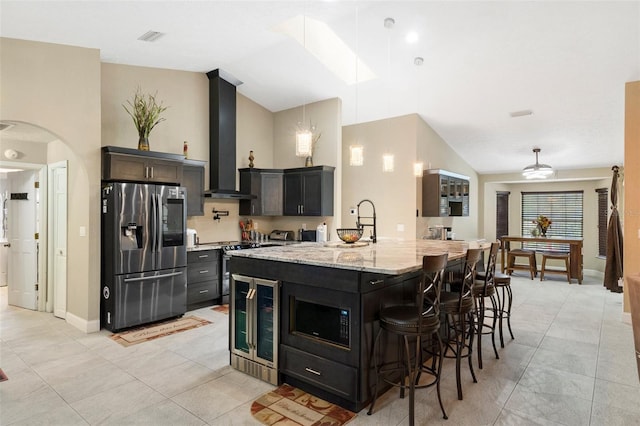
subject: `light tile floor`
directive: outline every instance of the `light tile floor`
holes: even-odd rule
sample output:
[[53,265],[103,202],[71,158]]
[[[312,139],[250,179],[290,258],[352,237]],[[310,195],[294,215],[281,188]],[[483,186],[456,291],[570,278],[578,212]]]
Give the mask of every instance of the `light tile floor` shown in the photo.
[[[47,313],[35,312],[7,306],[7,288],[0,289],[0,366],[10,379],[0,383],[0,425],[95,425],[198,425],[257,424],[250,414],[252,400],[274,387],[230,368],[227,346],[228,316],[206,308],[188,313],[211,320],[213,324],[126,348],[110,340],[107,330],[87,335]],[[637,425],[640,421],[640,386],[636,369],[631,326],[622,322],[622,295],[607,292],[597,278],[587,277],[583,285],[569,285],[560,277],[531,281],[522,274],[513,278],[514,306],[512,324],[516,340],[507,339],[497,361],[485,336],[484,370],[476,370],[479,382],[474,384],[467,369],[463,370],[464,401],[457,401],[453,360],[447,360],[444,367],[442,393],[449,420],[442,420],[434,388],[417,391],[416,424],[481,425]],[[408,423],[407,399],[399,399],[397,391],[392,390],[381,396],[373,416],[362,410],[350,425],[404,425]]]

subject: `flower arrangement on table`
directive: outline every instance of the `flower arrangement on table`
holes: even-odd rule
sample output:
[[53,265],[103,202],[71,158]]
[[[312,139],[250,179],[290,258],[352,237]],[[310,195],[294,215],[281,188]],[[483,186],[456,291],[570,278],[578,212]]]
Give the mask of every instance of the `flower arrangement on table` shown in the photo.
[[532,223],[536,224],[542,235],[542,236],[546,236],[546,233],[552,222],[549,218],[543,215],[539,215]]

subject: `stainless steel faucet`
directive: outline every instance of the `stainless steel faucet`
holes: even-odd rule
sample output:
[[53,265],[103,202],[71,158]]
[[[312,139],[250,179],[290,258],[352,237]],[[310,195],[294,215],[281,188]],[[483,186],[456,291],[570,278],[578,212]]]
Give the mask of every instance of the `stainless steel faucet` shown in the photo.
[[[357,204],[357,219],[356,226],[359,228],[364,228],[364,226],[370,226],[373,228],[371,238],[372,243],[377,243],[376,218],[375,207],[372,201],[368,199],[364,199]],[[360,216],[360,208],[361,204],[367,202],[371,205],[373,211],[373,215],[368,217],[364,216]],[[360,219],[372,219],[372,223],[362,223]]]

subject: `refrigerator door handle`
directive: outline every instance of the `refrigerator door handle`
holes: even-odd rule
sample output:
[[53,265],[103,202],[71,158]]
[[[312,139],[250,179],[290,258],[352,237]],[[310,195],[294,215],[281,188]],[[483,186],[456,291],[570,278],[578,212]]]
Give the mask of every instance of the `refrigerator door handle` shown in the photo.
[[157,249],[156,247],[157,252],[160,252],[162,248],[162,212],[163,202],[161,194],[155,194],[156,199],[157,229],[156,235],[157,241]]
[[130,278],[126,278],[122,281],[127,282],[133,282],[151,280],[162,278],[166,278],[171,277],[178,276],[183,274],[183,272],[173,272],[175,273],[171,273],[144,277]]
[[151,252],[155,252],[157,233],[157,225],[156,202],[155,195],[151,195],[151,199],[150,220],[151,224],[150,229],[150,233],[152,241],[151,242]]

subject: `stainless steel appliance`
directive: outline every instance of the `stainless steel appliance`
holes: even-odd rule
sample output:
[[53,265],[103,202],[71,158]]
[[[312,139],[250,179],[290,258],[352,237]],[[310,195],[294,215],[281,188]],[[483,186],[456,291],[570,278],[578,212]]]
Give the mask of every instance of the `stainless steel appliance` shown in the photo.
[[184,189],[176,186],[115,182],[103,184],[102,193],[102,278],[101,301],[101,326],[109,330],[114,331],[167,318],[183,315],[186,311],[186,209]]
[[237,369],[274,385],[278,384],[279,287],[279,281],[250,277],[233,273],[231,281],[231,301],[230,308],[232,312],[231,319],[231,366]]
[[287,241],[293,241],[294,239],[294,231],[288,230],[274,230],[270,233],[269,238],[270,240]]

